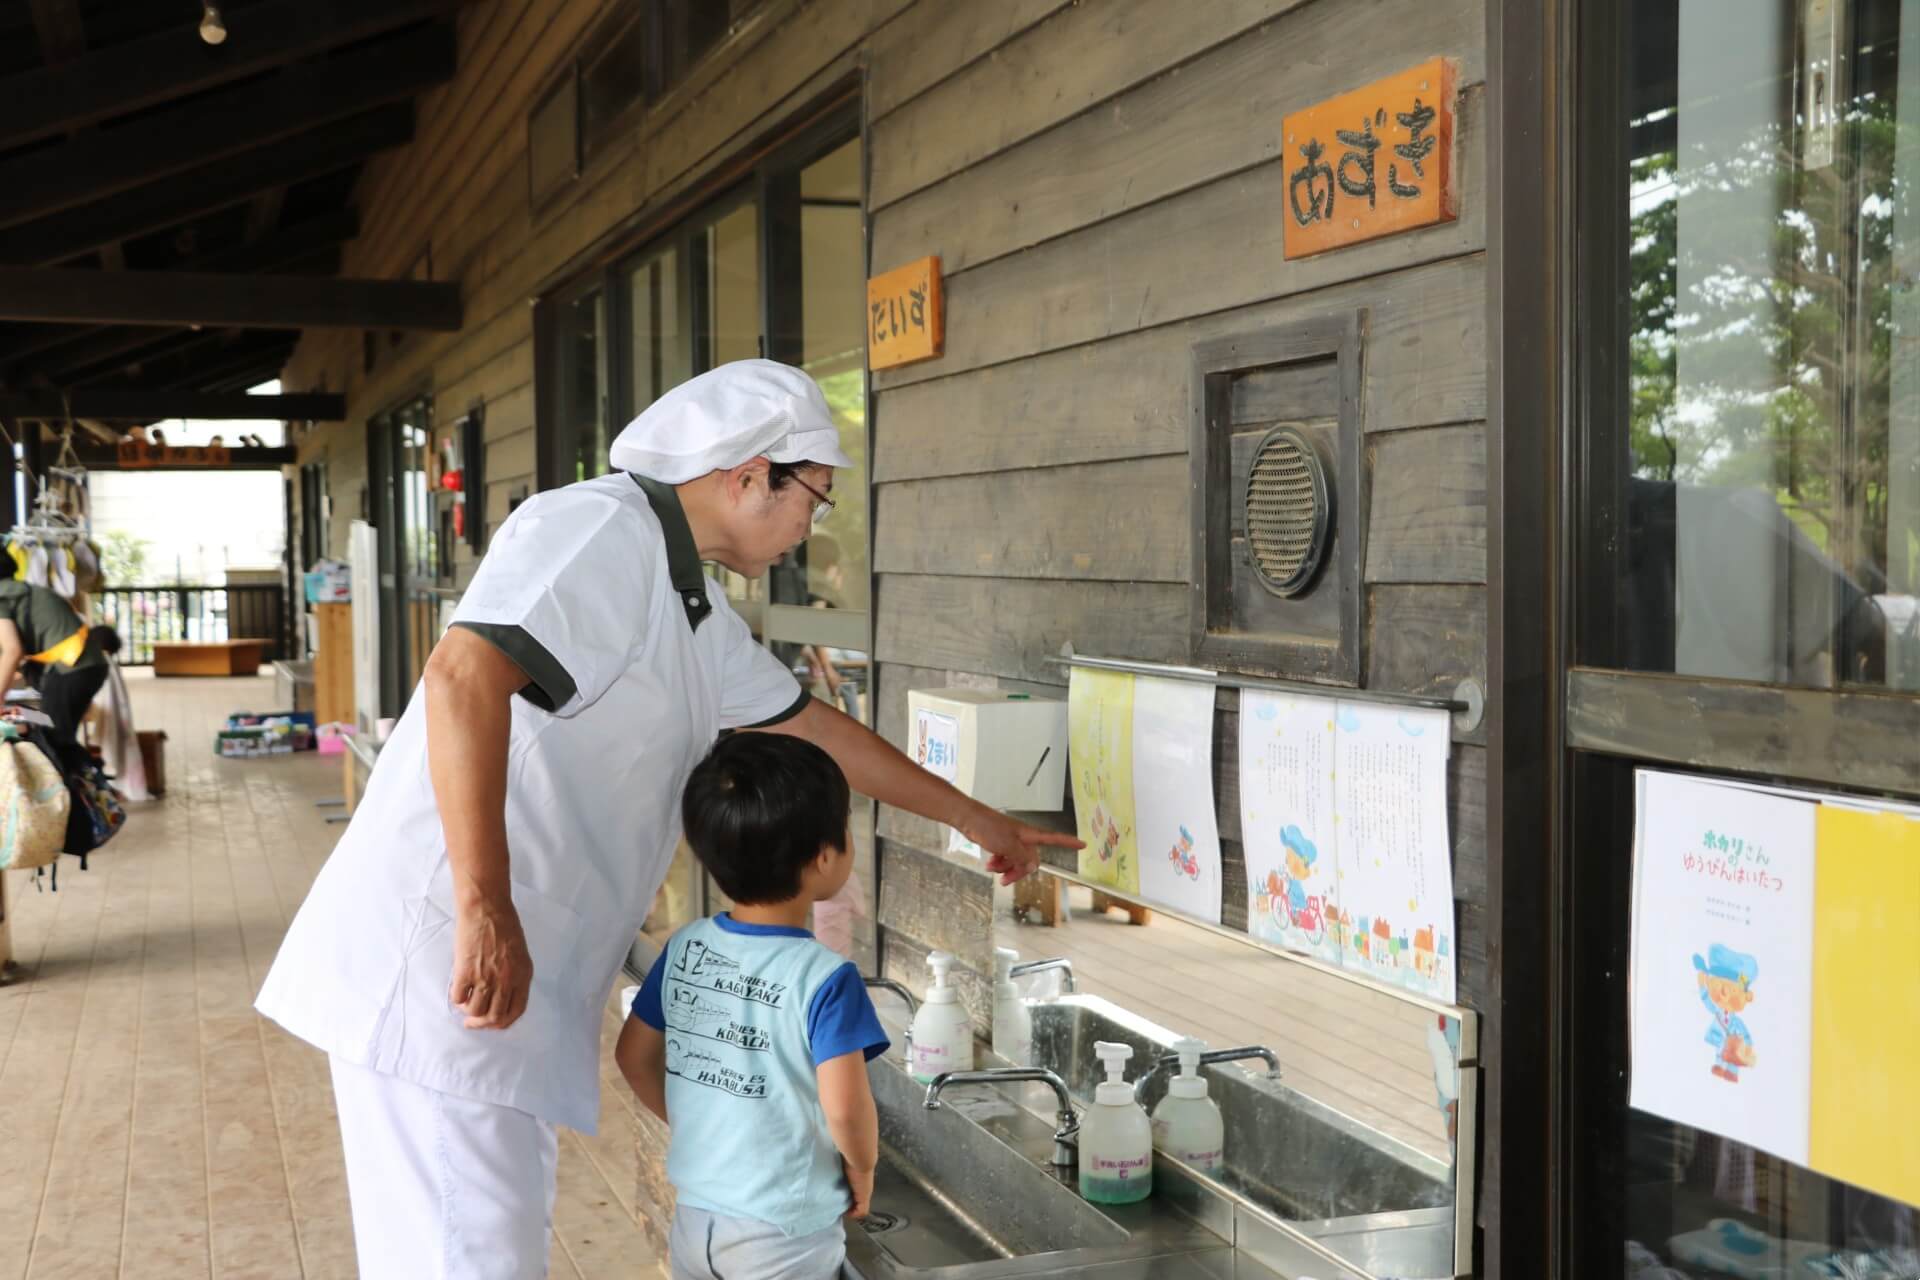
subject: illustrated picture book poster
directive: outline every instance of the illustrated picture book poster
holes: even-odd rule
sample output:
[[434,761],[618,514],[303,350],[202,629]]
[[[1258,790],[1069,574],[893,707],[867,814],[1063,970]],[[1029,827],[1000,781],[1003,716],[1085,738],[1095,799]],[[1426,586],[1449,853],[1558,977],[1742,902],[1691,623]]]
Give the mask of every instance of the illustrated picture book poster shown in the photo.
[[1133,722],[1135,678],[1129,674],[1079,668],[1071,671],[1069,691],[1069,757],[1078,835],[1086,846],[1077,856],[1080,876],[1136,895],[1140,889],[1133,768]]
[[1891,1138],[1882,1126],[1862,1119],[1913,1116],[1920,1079],[1920,951],[1913,942],[1915,921],[1920,920],[1920,821],[1906,813],[1865,811],[1823,803],[1817,817],[1814,915],[1810,1166],[1817,1171],[1911,1205],[1920,1205],[1920,1141]]
[[1352,702],[1336,703],[1333,756],[1334,788],[1336,933],[1344,940],[1343,966],[1449,1004],[1456,1002],[1457,980],[1451,853],[1447,816],[1447,764],[1451,748],[1449,715],[1446,711]]
[[1216,689],[1210,684],[1140,677],[1135,681],[1133,696],[1133,791],[1137,820],[1141,895],[1197,918],[1218,924],[1221,917],[1222,887],[1221,856],[1212,780],[1212,735]]
[[1333,700],[1247,688],[1240,696],[1239,738],[1241,827],[1248,884],[1249,930],[1258,938],[1338,964],[1343,954],[1335,899],[1333,734],[1336,705]]
[[1647,770],[1638,776],[1631,947],[1631,1105],[1654,1115],[1734,1139],[1802,1165],[1808,1160],[1816,805],[1802,800]]

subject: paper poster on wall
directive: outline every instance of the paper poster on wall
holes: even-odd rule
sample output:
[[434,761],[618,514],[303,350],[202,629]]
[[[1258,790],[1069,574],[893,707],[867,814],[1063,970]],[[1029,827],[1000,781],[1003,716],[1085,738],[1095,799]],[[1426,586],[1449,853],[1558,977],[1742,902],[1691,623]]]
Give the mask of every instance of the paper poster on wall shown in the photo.
[[1449,1004],[1456,1000],[1456,949],[1450,842],[1447,821],[1447,762],[1450,751],[1450,716],[1444,711],[1341,701],[1335,709],[1334,764],[1336,872],[1334,932],[1343,939],[1343,965]]
[[1336,703],[1326,699],[1247,688],[1240,696],[1240,804],[1249,907],[1249,931],[1259,938],[1338,964],[1343,944],[1336,930],[1333,739]]
[[1212,783],[1212,737],[1215,691],[1214,685],[1140,677],[1134,684],[1132,755],[1141,895],[1200,919],[1218,924],[1221,912],[1221,857]]
[[1819,1172],[1912,1205],[1920,1205],[1920,1142],[1894,1139],[1861,1117],[1912,1116],[1920,1083],[1920,953],[1913,942],[1915,922],[1920,919],[1920,822],[1908,813],[1863,811],[1824,803],[1818,813],[1814,905],[1812,1048],[1809,1165]]
[[1081,877],[1135,895],[1140,889],[1134,793],[1133,746],[1134,677],[1127,674],[1077,668],[1071,673],[1069,695],[1069,756],[1079,838],[1086,844],[1077,861]]
[[1634,868],[1631,986],[1632,1106],[1652,1114],[1739,1141],[1795,1162],[1808,1163],[1816,804],[1671,774],[1644,772],[1639,775]]

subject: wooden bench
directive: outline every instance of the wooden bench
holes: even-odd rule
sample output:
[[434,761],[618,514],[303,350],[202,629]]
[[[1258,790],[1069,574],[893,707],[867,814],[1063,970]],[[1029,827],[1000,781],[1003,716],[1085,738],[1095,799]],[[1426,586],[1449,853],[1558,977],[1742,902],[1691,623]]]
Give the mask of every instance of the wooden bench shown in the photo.
[[156,643],[153,647],[155,676],[160,677],[183,676],[220,677],[256,675],[259,669],[267,642],[259,639],[236,639],[224,641],[172,642]]

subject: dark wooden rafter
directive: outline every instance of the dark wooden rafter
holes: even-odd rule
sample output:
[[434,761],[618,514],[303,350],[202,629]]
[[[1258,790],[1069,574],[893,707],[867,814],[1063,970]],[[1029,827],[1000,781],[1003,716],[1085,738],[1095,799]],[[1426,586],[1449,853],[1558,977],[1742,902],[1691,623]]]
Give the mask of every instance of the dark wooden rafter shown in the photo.
[[[229,15],[234,38],[219,47],[207,47],[199,38],[188,7],[176,29],[92,53],[66,65],[0,78],[0,147],[12,147],[247,78],[286,63],[393,31],[455,9],[459,0],[269,0]],[[35,7],[72,3],[77,10],[77,0],[33,0]]]
[[[293,270],[329,261],[341,245],[359,234],[358,213],[349,209],[320,215],[252,243],[208,254],[179,264],[183,270],[229,273]],[[13,377],[25,369],[24,361],[33,356],[34,371],[52,374],[89,365],[143,348],[166,337],[149,328],[77,328],[71,325],[46,325],[0,350],[0,363]],[[324,274],[333,274],[335,267],[330,265]]]
[[259,193],[352,167],[381,152],[410,143],[413,136],[413,111],[410,103],[393,103],[293,138],[251,150],[207,166],[134,189],[114,199],[0,231],[0,263],[53,266],[113,242],[178,225],[190,219],[247,201]]
[[[190,358],[179,360],[173,370],[158,378],[144,380],[141,384],[163,387],[169,390],[218,390],[231,380],[265,368],[270,376],[278,372],[298,341],[298,331],[267,331],[244,334],[201,351],[189,353]],[[249,383],[239,389],[245,390],[255,383]]]
[[81,388],[65,394],[58,390],[0,392],[0,419],[16,418],[61,421],[71,418],[87,418],[113,422],[150,422],[170,419],[243,420],[345,421],[345,396],[335,393],[295,393],[275,396],[115,387],[111,388]]
[[170,272],[106,272],[65,269],[0,267],[0,319],[101,324],[195,325],[238,328],[332,327],[456,332],[462,324],[462,311],[458,286],[446,283]]
[[132,333],[145,334],[145,341],[137,346],[96,356],[90,359],[76,359],[57,370],[46,369],[47,380],[51,385],[78,386],[122,379],[128,370],[155,362],[171,360],[194,349],[215,347],[230,339],[230,333],[187,330],[156,331],[119,329],[98,330],[103,335],[117,336]]
[[[80,0],[31,0],[32,15],[47,71],[55,74],[82,59],[88,44],[84,16],[80,8]],[[125,266],[123,247],[118,241],[100,246],[101,264],[105,269],[118,270]],[[80,138],[93,132],[91,125],[83,123],[71,129],[71,137]]]
[[452,28],[439,25],[293,70],[258,83],[213,93],[186,106],[159,111],[114,128],[71,139],[66,144],[0,162],[0,189],[11,193],[0,209],[0,226],[14,226],[80,206],[302,134],[383,105],[408,98],[451,77],[455,55]]
[[[123,358],[102,364],[92,370],[64,375],[50,385],[73,387],[93,385],[152,386],[194,385],[185,376],[205,367],[217,370],[248,356],[257,357],[296,343],[298,330],[239,332],[222,330],[210,332],[179,331],[137,354],[137,360]],[[140,372],[129,376],[134,367]]]

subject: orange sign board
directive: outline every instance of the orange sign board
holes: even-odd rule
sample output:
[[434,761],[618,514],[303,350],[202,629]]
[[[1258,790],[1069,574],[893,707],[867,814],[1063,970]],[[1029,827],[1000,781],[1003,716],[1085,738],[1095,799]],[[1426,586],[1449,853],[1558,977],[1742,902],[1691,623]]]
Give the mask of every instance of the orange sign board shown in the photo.
[[231,465],[231,452],[226,446],[164,446],[132,440],[122,440],[117,447],[118,465],[124,469],[138,469],[156,467],[226,467]]
[[1454,69],[1448,58],[1436,59],[1283,118],[1283,151],[1286,181],[1284,252],[1289,261],[1457,218],[1454,156]]
[[868,280],[868,314],[869,368],[879,370],[937,357],[942,353],[944,334],[940,258],[932,255]]

